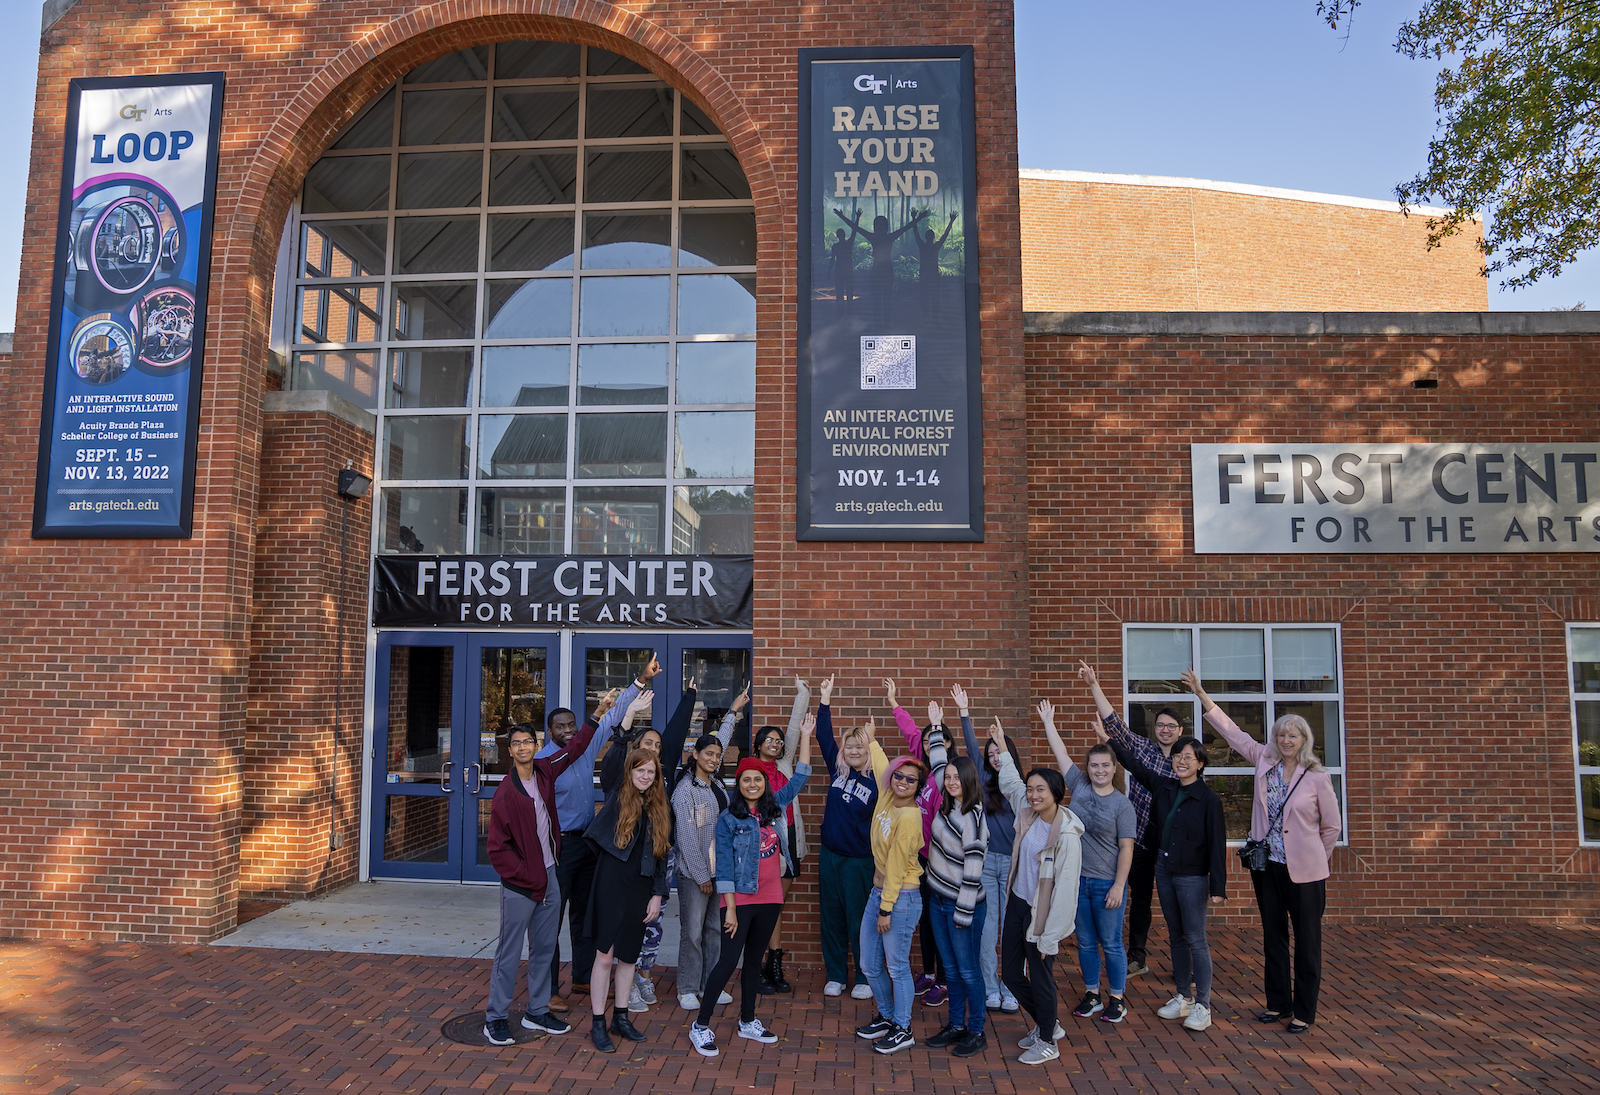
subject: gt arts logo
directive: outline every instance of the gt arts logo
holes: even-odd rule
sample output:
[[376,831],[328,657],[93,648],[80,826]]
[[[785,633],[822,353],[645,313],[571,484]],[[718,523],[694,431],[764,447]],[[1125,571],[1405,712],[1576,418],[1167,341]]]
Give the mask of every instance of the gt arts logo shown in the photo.
[[142,120],[149,108],[143,108],[133,104],[127,104],[122,107],[119,113],[120,117],[125,120]]
[[892,83],[896,90],[904,88],[917,88],[917,82],[913,80],[894,80],[878,78],[870,74],[863,73],[857,76],[853,84],[854,88],[858,91],[879,95],[884,94],[885,88]]

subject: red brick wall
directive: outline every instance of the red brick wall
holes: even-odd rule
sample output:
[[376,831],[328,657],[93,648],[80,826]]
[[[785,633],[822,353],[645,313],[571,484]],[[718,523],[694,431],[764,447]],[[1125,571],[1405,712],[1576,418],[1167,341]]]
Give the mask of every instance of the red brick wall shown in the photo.
[[[257,514],[239,881],[243,894],[302,897],[354,879],[359,862],[364,686],[372,496],[345,504],[336,493],[337,476],[350,460],[363,474],[372,474],[373,435],[329,413],[301,412],[266,415],[261,466],[262,490]],[[348,566],[344,581],[343,689],[335,728],[335,661],[338,643],[341,520],[348,505]],[[329,847],[334,831],[344,838],[339,850]]]
[[[1192,553],[1188,445],[1230,441],[1327,443],[1592,440],[1599,405],[1592,367],[1600,336],[1482,338],[1048,337],[1028,339],[1032,692],[1068,706],[1060,725],[1072,732],[1092,710],[1088,694],[1065,670],[1080,656],[1098,665],[1111,693],[1120,672],[1122,622],[1337,622],[1343,625],[1349,847],[1335,852],[1329,914],[1340,917],[1517,917],[1591,919],[1600,914],[1600,850],[1578,848],[1565,622],[1600,620],[1600,555],[1198,556]],[[1254,917],[1248,878],[1231,865],[1229,915]],[[1068,735],[1075,753],[1092,743],[1086,729]],[[1438,378],[1434,391],[1411,387],[1419,374]]]
[[1182,186],[1153,186],[1024,177],[1021,182],[1022,248],[1026,311],[1205,310],[1472,311],[1488,308],[1487,280],[1481,275],[1481,225],[1471,223],[1433,252],[1426,249],[1428,216],[1334,204]]
[[[40,61],[14,361],[3,377],[8,406],[39,405],[67,85],[72,76],[221,69],[227,78],[192,540],[32,542],[29,532],[37,427],[28,413],[7,419],[0,461],[0,587],[7,599],[7,625],[0,639],[0,750],[17,759],[0,802],[2,934],[107,938],[208,939],[233,926],[242,844],[259,831],[248,885],[300,893],[348,870],[339,856],[319,879],[321,718],[306,708],[290,718],[297,791],[246,784],[269,752],[266,683],[283,665],[253,681],[255,651],[281,646],[296,605],[312,607],[314,639],[326,640],[326,576],[303,575],[271,606],[256,568],[289,565],[257,538],[261,510],[291,505],[265,465],[275,441],[263,418],[272,281],[279,235],[291,197],[333,133],[382,87],[419,62],[475,42],[541,37],[602,46],[638,60],[703,104],[728,136],[752,185],[758,217],[758,401],[765,409],[758,438],[756,680],[765,689],[799,666],[813,673],[830,664],[850,683],[894,672],[908,697],[923,698],[956,667],[996,679],[1017,700],[1026,659],[1025,491],[1011,4],[936,0],[910,7],[769,0],[723,6],[709,22],[704,0],[610,3],[599,0],[375,0],[335,4],[80,0],[45,37]],[[795,50],[809,45],[974,43],[977,72],[988,542],[977,546],[797,545],[793,540],[794,322]],[[261,854],[276,833],[290,844],[282,864]],[[298,678],[296,705],[331,686]],[[343,453],[335,446],[312,462],[330,468]],[[312,833],[286,837],[303,820]]]

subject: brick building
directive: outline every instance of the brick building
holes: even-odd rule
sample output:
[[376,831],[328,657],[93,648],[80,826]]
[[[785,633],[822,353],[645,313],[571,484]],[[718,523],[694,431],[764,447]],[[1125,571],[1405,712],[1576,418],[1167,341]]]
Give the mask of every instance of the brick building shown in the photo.
[[[1032,186],[1017,164],[1010,3],[875,6],[748,2],[705,22],[704,5],[519,0],[252,6],[82,0],[50,4],[40,70],[18,327],[5,383],[13,414],[1,460],[0,589],[4,589],[0,933],[30,937],[207,940],[231,930],[240,895],[308,895],[363,877],[491,882],[480,842],[509,724],[588,704],[654,650],[666,665],[654,720],[697,680],[705,718],[753,679],[755,721],[781,721],[794,675],[839,674],[838,718],[883,717],[877,681],[892,675],[913,711],[958,680],[1017,731],[1039,695],[1089,710],[1063,666],[1091,657],[1139,725],[1190,657],[1248,727],[1286,709],[1308,713],[1349,815],[1331,894],[1338,916],[1594,918],[1600,809],[1590,690],[1600,663],[1595,554],[1566,547],[1488,554],[1197,552],[1190,445],[1344,446],[1521,445],[1488,480],[1444,465],[1443,488],[1549,496],[1561,537],[1594,516],[1578,485],[1596,413],[1590,363],[1600,327],[1580,315],[1490,316],[1462,253],[1394,261],[1417,226],[1370,226],[1347,207],[1181,188],[1107,189],[1108,218],[1193,210],[1181,257],[1104,245],[1110,229],[1074,238],[1127,265],[1205,267],[1209,279],[1140,292],[1055,282],[1026,317]],[[796,539],[796,51],[810,46],[973,46],[983,526],[976,543]],[[226,74],[192,537],[180,539],[33,539],[30,526],[68,81],[79,76],[205,70]],[[604,556],[655,566],[691,556],[750,558],[752,609],[747,627],[485,626],[375,626],[373,583],[385,560]],[[1356,296],[1295,296],[1304,279],[1267,277],[1256,256],[1301,236],[1305,263],[1363,231],[1346,262],[1390,265]],[[794,951],[816,954],[814,915],[784,921]],[[338,493],[344,468],[375,480],[364,498]],[[1321,496],[1320,480],[1293,462],[1295,490]],[[1238,821],[1241,776],[1217,773]],[[1439,724],[1476,748],[1440,748]],[[1257,219],[1278,235],[1236,240]],[[814,871],[793,900],[814,908]]]

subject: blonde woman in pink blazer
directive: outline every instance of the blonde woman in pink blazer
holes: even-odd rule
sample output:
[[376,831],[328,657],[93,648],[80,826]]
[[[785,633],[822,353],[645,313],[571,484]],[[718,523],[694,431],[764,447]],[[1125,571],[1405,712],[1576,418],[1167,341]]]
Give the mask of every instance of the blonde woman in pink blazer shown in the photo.
[[[1288,1033],[1303,1034],[1315,1021],[1321,969],[1321,919],[1325,906],[1329,861],[1342,826],[1331,778],[1313,752],[1313,732],[1299,715],[1284,715],[1273,724],[1266,746],[1246,735],[1208,696],[1191,668],[1182,678],[1201,702],[1205,721],[1237,752],[1256,767],[1250,839],[1268,841],[1269,861],[1265,871],[1250,871],[1263,926],[1266,1009],[1257,1015],[1258,1022],[1271,1023],[1289,1019]],[[1292,921],[1295,940],[1292,985],[1289,960],[1289,928]]]

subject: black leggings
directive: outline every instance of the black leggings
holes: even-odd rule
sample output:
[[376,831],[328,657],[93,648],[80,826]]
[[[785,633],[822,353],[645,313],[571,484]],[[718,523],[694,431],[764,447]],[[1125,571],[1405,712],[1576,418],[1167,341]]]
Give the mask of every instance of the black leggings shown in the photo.
[[740,1013],[742,1022],[754,1021],[756,1003],[759,993],[762,959],[784,906],[780,903],[740,905],[737,911],[737,932],[731,939],[724,937],[718,961],[708,977],[702,997],[698,1020],[701,1025],[708,1025],[718,998],[730,979],[742,953],[744,961],[742,970]]
[[1055,955],[1042,955],[1035,945],[1027,941],[1027,933],[1033,918],[1033,909],[1014,894],[1008,894],[1001,945],[1002,980],[1022,1009],[1035,1019],[1041,1039],[1053,1042],[1053,1033],[1057,1022],[1058,1002],[1052,967]]
[[924,975],[932,977],[935,984],[946,985],[946,974],[942,953],[938,948],[932,920],[932,901],[934,892],[928,879],[927,857],[918,855],[922,870],[920,888],[923,904],[923,910],[919,925],[919,929]]

